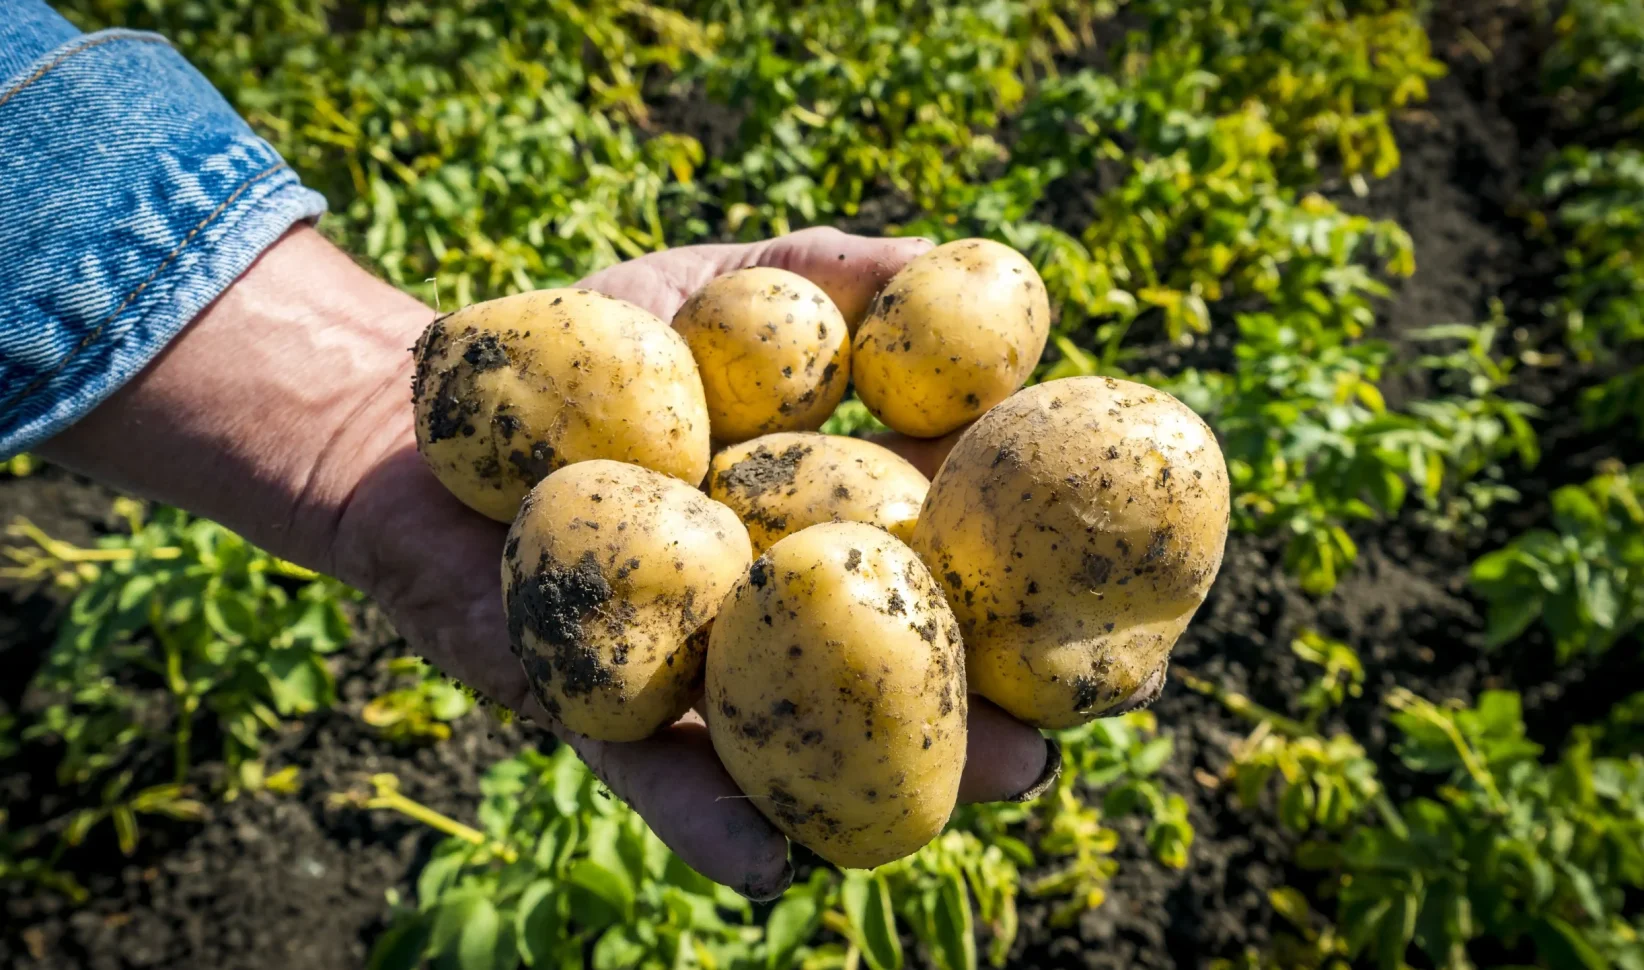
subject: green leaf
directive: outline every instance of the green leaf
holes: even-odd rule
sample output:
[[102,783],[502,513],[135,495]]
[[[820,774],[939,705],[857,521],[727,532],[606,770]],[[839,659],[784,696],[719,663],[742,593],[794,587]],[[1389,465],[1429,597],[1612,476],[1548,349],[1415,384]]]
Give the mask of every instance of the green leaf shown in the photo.
[[565,942],[561,939],[563,926],[559,911],[559,898],[556,893],[558,887],[552,880],[542,879],[530,884],[522,893],[516,905],[515,924],[519,953],[527,966],[549,966],[555,953]]
[[1284,826],[1298,833],[1305,833],[1309,827],[1314,804],[1314,791],[1309,781],[1305,778],[1299,778],[1296,782],[1287,786],[1280,800],[1279,811],[1280,819]]
[[1299,930],[1306,930],[1312,923],[1312,911],[1304,896],[1300,891],[1288,886],[1282,886],[1269,891],[1269,901],[1274,911]]
[[581,923],[592,929],[631,919],[634,900],[634,888],[624,872],[600,864],[589,858],[584,858],[577,861],[568,872],[567,881],[582,892],[573,895],[573,913]]
[[274,705],[281,715],[288,716],[311,712],[332,702],[332,676],[321,658],[305,649],[294,648],[269,652],[263,665]]
[[1405,952],[1414,936],[1419,904],[1419,899],[1413,894],[1405,893],[1396,898],[1381,918],[1377,941],[1377,961],[1382,970],[1405,970]]
[[501,917],[491,900],[478,896],[468,908],[456,940],[453,966],[458,970],[493,970],[501,963],[510,962],[499,958],[506,955],[500,952],[499,942],[503,927]]
[[437,905],[444,893],[454,885],[462,867],[469,858],[470,849],[465,845],[434,856],[424,867],[418,877],[417,888],[419,907],[425,911]]
[[1480,694],[1476,707],[1479,724],[1488,736],[1503,737],[1515,737],[1524,734],[1521,696],[1515,691],[1487,690]]
[[630,929],[621,925],[610,929],[600,937],[593,950],[593,970],[633,970],[649,952],[647,947],[634,938]]
[[1173,750],[1173,743],[1171,737],[1165,736],[1152,739],[1142,746],[1131,758],[1131,769],[1136,775],[1147,776],[1156,773],[1169,759]]
[[1611,630],[1615,628],[1620,612],[1620,601],[1612,577],[1607,573],[1599,572],[1592,576],[1590,581],[1581,588],[1584,605],[1593,623],[1602,629]]
[[889,889],[882,875],[852,870],[846,872],[841,894],[850,934],[872,970],[901,970],[903,957],[899,938],[897,934]]
[[140,607],[145,609],[149,595],[155,591],[157,585],[156,576],[145,574],[137,574],[128,578],[120,588],[116,604],[116,610],[121,613],[125,613],[136,610]]
[[348,640],[350,630],[333,597],[327,597],[303,600],[301,611],[295,619],[287,622],[283,632],[292,644],[321,653],[327,653],[339,647]]
[[789,967],[798,948],[814,934],[821,921],[822,907],[818,895],[807,887],[800,891],[788,893],[772,910],[766,922],[766,967],[770,970],[784,970]]
[[1567,922],[1555,916],[1545,916],[1533,926],[1530,931],[1538,952],[1547,966],[1552,967],[1591,970],[1609,970],[1610,963],[1579,930]]
[[135,852],[138,840],[138,826],[135,814],[129,806],[121,804],[113,807],[110,814],[116,834],[117,842],[122,854],[129,856]]
[[378,938],[372,949],[366,970],[416,970],[422,963],[431,932],[431,922],[424,914],[417,914],[398,921]]
[[1488,609],[1486,636],[1486,646],[1493,649],[1504,645],[1518,638],[1543,612],[1544,603],[1541,596],[1521,592],[1510,598],[1491,602]]
[[950,869],[941,874],[934,915],[935,931],[934,949],[942,966],[947,970],[976,970],[977,959],[970,893],[962,876],[957,871]]
[[432,928],[427,951],[432,956],[443,955],[454,960],[462,945],[463,934],[475,913],[482,908],[494,909],[490,901],[478,889],[467,889],[459,893],[452,894],[431,913]]

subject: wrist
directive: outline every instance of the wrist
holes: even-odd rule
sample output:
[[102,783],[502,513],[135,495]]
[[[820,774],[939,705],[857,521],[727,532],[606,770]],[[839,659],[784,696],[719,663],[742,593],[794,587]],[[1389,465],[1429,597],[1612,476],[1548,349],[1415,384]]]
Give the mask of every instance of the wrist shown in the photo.
[[40,450],[46,457],[129,492],[217,520],[270,552],[322,571],[336,573],[335,534],[359,483],[384,457],[410,440],[409,348],[434,311],[367,273],[311,228],[299,227],[286,234],[174,340],[145,370],[102,405]]

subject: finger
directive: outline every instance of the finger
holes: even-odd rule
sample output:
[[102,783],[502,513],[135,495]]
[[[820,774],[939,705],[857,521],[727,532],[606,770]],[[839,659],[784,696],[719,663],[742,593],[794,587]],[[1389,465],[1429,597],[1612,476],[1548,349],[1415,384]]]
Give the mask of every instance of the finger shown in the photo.
[[699,718],[686,717],[644,741],[620,744],[594,741],[569,732],[560,732],[594,774],[647,821],[651,828],[686,864],[709,879],[731,887],[753,900],[771,900],[786,890],[793,877],[786,839],[776,831],[725,771],[712,746],[707,729]]
[[[611,791],[644,818],[656,835],[692,869],[753,899],[766,900],[781,894],[792,879],[787,843],[732,780],[717,757],[703,719],[693,712],[644,741],[625,743],[595,741],[562,728],[533,697],[521,666],[515,661],[510,664],[484,664],[476,688],[507,703],[515,711],[564,740]],[[472,654],[468,662],[452,665],[476,669]],[[475,651],[495,658],[501,651]]]
[[868,439],[885,447],[906,459],[928,478],[933,478],[952,449],[969,426],[967,425],[942,437],[931,439],[920,439],[894,432],[882,432],[870,435]]
[[1052,785],[1061,772],[1060,747],[1036,730],[1016,720],[980,696],[970,695],[969,702],[967,761],[960,785],[959,800],[964,803],[1035,799]]
[[785,269],[806,277],[823,289],[839,309],[853,333],[874,299],[894,275],[911,260],[932,248],[933,242],[920,237],[886,238],[847,234],[827,226],[798,231],[769,241],[759,253],[757,264]]
[[707,244],[660,251],[605,268],[582,279],[575,285],[636,304],[665,321],[671,321],[685,300],[717,276],[736,269],[754,265],[765,243],[757,244]]

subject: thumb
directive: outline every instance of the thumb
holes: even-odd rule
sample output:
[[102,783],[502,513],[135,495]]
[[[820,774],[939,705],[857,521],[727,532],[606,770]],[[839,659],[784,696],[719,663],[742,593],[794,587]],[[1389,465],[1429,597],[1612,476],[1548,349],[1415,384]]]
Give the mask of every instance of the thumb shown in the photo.
[[931,249],[935,243],[922,237],[872,237],[848,234],[829,227],[818,227],[798,231],[766,242],[757,251],[756,264],[789,270],[809,279],[825,291],[841,312],[853,334],[873,300],[895,274],[912,259]]

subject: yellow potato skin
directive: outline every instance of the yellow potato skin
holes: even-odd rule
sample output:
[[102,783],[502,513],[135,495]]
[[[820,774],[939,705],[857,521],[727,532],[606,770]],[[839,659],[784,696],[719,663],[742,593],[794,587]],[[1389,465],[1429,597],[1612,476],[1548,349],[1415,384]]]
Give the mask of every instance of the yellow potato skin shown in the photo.
[[889,281],[856,331],[851,354],[857,395],[874,415],[891,428],[913,437],[934,438],[958,429],[1022,387],[1041,357],[1049,332],[1050,312],[1046,287],[1031,263],[1014,249],[986,239],[965,239],[941,245],[913,259]]
[[416,343],[413,401],[419,450],[437,478],[461,501],[490,518],[509,523],[529,489],[553,470],[583,460],[602,457],[643,466],[698,485],[711,457],[710,424],[700,376],[687,344],[668,325],[640,307],[585,289],[546,289],[475,304],[434,320]]
[[746,571],[752,556],[746,532],[732,511],[675,478],[637,466],[596,459],[567,466],[549,475],[528,494],[506,540],[502,574],[510,643],[540,704],[564,726],[599,741],[638,741],[680,717],[693,703],[700,687],[709,628],[723,598]]
[[1221,565],[1228,523],[1229,488],[1226,464],[1214,435],[1196,414],[1168,394],[1139,384],[1099,376],[1049,381],[1023,390],[996,407],[963,434],[934,479],[911,544],[942,584],[964,634],[970,689],[1040,729],[1074,727],[1129,699],[1148,676],[1167,662],[1169,651],[1204,599]]
[[831,415],[844,395],[850,377],[850,336],[844,318],[823,290],[795,272],[756,266],[719,276],[691,296],[676,314],[672,326],[685,338],[701,372],[715,441],[730,444],[772,432],[818,429]]
[[955,622],[932,577],[908,547],[882,530],[861,523],[826,523],[810,527],[776,542],[741,578],[716,619],[708,650],[705,703],[713,745],[731,777],[780,831],[839,867],[872,868],[915,852],[941,831],[955,805],[966,754],[967,703],[963,654]]
[[810,432],[768,434],[722,450],[713,457],[707,480],[708,495],[733,509],[747,527],[756,555],[787,535],[816,524],[834,521],[853,521],[878,526],[905,542],[910,540],[930,482],[916,467],[892,451],[864,439]]

